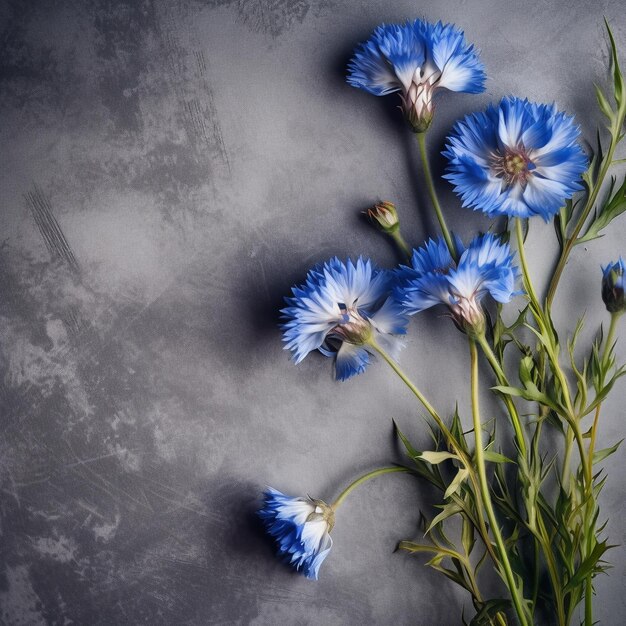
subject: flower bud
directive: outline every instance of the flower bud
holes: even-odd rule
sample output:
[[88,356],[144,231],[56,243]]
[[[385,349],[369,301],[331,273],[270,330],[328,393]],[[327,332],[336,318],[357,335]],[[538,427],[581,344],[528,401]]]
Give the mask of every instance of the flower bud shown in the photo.
[[398,216],[395,205],[391,202],[387,201],[378,202],[374,207],[367,209],[367,214],[370,220],[385,233],[390,234],[395,232],[398,230],[400,225]]
[[434,115],[434,110],[432,98],[434,90],[431,84],[425,83],[417,83],[413,82],[407,93],[401,96],[402,104],[402,109],[409,124],[415,133],[424,133],[430,128]]
[[602,298],[608,311],[611,313],[625,312],[626,308],[626,304],[624,294],[624,272],[626,267],[621,256],[616,263],[607,265],[603,270],[602,289]]
[[451,301],[449,307],[452,314],[452,318],[457,328],[471,337],[477,337],[484,334],[486,327],[486,322],[485,315],[479,301],[474,297],[467,298],[463,297],[459,297]]

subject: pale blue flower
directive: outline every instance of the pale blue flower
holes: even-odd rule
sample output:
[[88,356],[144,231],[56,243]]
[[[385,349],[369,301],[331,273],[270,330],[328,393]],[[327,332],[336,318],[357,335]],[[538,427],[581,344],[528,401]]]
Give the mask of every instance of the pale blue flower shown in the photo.
[[625,283],[624,275],[626,266],[621,256],[617,262],[608,264],[603,270],[602,289],[602,297],[608,311],[612,313],[622,312],[626,310],[626,303],[624,291]]
[[466,43],[463,32],[451,24],[438,23],[434,24],[419,19],[400,25],[380,25],[368,40],[358,46],[348,66],[348,84],[378,96],[400,92],[404,112],[416,132],[424,132],[432,121],[433,107],[433,96],[436,90],[442,88],[457,92],[478,93],[484,91],[485,72],[474,46]]
[[484,315],[481,305],[483,298],[489,294],[496,302],[507,303],[516,294],[515,283],[518,276],[518,268],[512,263],[513,258],[508,245],[499,241],[493,234],[477,235],[466,249],[457,237],[456,244],[460,257],[457,265],[454,261],[443,238],[428,241],[422,248],[413,251],[410,267],[401,267],[397,272],[399,285],[393,294],[408,314],[414,314],[440,304],[446,305],[458,327],[465,331],[481,332],[484,328]]
[[491,105],[483,112],[470,115],[456,123],[443,154],[448,160],[446,177],[455,187],[455,192],[461,196],[464,205],[485,212],[490,216],[503,215],[525,218],[539,215],[547,222],[575,192],[582,189],[581,175],[587,170],[588,161],[578,141],[580,132],[572,117],[558,111],[555,105],[536,104],[513,97],[506,97],[497,106]]
[[268,488],[264,493],[264,504],[258,513],[269,535],[276,540],[279,557],[310,579],[317,579],[320,566],[329,553],[333,543],[329,534],[334,524],[334,510],[323,501],[300,497],[289,497],[272,488]]
[[340,381],[363,372],[370,361],[371,342],[375,342],[393,355],[397,354],[403,345],[394,335],[405,334],[408,320],[400,307],[390,295],[392,287],[393,273],[375,267],[372,262],[361,257],[354,264],[350,259],[345,264],[335,257],[327,262],[317,266],[308,273],[305,284],[292,288],[293,297],[285,298],[288,306],[281,310],[283,321],[281,325],[286,349],[292,350],[295,363],[301,362],[310,351],[317,350],[330,357],[336,356],[335,366],[336,378]]

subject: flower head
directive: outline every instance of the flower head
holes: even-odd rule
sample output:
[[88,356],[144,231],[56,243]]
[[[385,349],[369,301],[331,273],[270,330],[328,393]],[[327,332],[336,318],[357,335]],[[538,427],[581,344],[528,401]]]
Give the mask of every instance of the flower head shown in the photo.
[[348,66],[348,84],[378,96],[400,92],[403,111],[415,132],[424,132],[430,125],[433,115],[433,96],[436,90],[442,88],[457,92],[478,93],[484,91],[485,75],[484,68],[473,45],[465,43],[464,33],[451,24],[431,23],[418,19],[401,25],[381,25],[374,32],[368,41],[358,46]]
[[394,335],[405,334],[408,320],[401,308],[390,295],[393,277],[391,273],[377,268],[368,260],[359,257],[355,264],[349,259],[345,264],[335,257],[308,272],[305,283],[292,289],[293,297],[285,299],[288,306],[281,310],[283,321],[281,325],[286,349],[292,350],[295,363],[302,361],[308,353],[317,349],[329,358],[336,355],[335,370],[337,379],[344,380],[365,370],[370,358],[368,351],[373,341],[394,355],[403,345]]
[[602,289],[602,297],[607,309],[611,313],[616,313],[626,311],[626,302],[624,292],[624,275],[626,266],[621,256],[617,262],[608,264],[603,270]]
[[581,176],[589,163],[578,141],[580,132],[572,117],[556,110],[555,105],[536,104],[513,97],[506,97],[497,106],[491,105],[483,112],[467,116],[456,124],[443,154],[449,161],[445,177],[455,185],[455,191],[462,197],[463,205],[485,212],[490,216],[503,215],[526,218],[539,215],[547,222],[577,190],[582,189]]
[[420,249],[414,250],[410,267],[401,267],[398,271],[399,285],[394,292],[397,300],[409,314],[413,314],[442,303],[447,306],[455,323],[462,331],[479,334],[484,331],[485,318],[481,306],[482,299],[488,294],[501,303],[507,302],[517,293],[514,289],[518,271],[513,262],[508,244],[502,244],[493,234],[477,235],[466,250],[460,240],[456,240],[456,247],[461,256],[457,265],[452,258],[442,237],[435,241],[431,239]]
[[274,489],[269,488],[265,491],[263,506],[258,513],[264,524],[268,534],[276,540],[280,558],[311,579],[318,579],[319,568],[330,551],[333,542],[329,534],[334,524],[334,510],[321,500],[314,500],[309,497],[289,497]]

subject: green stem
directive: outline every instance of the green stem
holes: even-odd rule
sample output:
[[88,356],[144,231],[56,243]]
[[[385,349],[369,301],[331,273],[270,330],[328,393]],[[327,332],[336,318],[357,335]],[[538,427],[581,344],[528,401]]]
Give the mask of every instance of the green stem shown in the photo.
[[[587,496],[589,500],[587,507],[587,518],[592,525],[595,506],[595,500],[593,496],[593,456],[594,456],[598,425],[601,408],[601,402],[596,408],[591,431],[586,472],[587,480]],[[601,372],[606,371],[606,366],[614,341],[618,321],[621,313],[612,313],[611,319],[603,350]],[[593,594],[592,577],[591,573],[586,577],[585,584],[585,626],[592,626],[593,622]],[[588,528],[587,554],[590,554],[593,548],[593,541],[595,537],[595,529]],[[604,385],[604,379],[600,382]]]
[[541,511],[537,511],[537,517],[538,535],[546,560],[549,575],[554,592],[554,596],[556,607],[557,617],[559,626],[566,626],[567,621],[563,604],[563,598],[561,582],[559,577],[551,543]]
[[562,485],[567,493],[569,486],[570,472],[571,458],[572,446],[574,442],[574,436],[573,431],[568,425],[566,433],[566,438],[564,452],[561,481]]
[[480,486],[483,502],[500,557],[500,562],[513,602],[517,616],[521,626],[527,626],[528,622],[523,605],[523,601],[520,597],[515,579],[508,556],[507,550],[502,536],[491,500],[486,472],[482,435],[482,425],[480,416],[478,382],[478,362],[476,345],[474,340],[470,338],[471,382],[471,399],[474,431],[476,440],[475,453]]
[[578,237],[596,201],[604,180],[613,162],[613,156],[620,137],[621,130],[621,121],[617,129],[617,133],[611,133],[611,139],[609,147],[596,181],[579,218],[570,237],[568,237],[562,250],[549,286],[546,298],[546,309],[550,310],[555,296],[559,281],[569,257],[573,249],[577,242]]
[[410,248],[406,242],[399,229],[392,231],[388,232],[390,236],[401,251],[408,260],[410,260],[412,253]]
[[531,280],[525,253],[523,231],[521,218],[516,218],[515,223],[518,248],[518,253],[520,258],[520,262],[522,267],[524,287],[526,290],[531,303],[540,315],[542,310],[538,300]]
[[394,359],[389,356],[377,343],[371,341],[370,345],[394,371],[412,392],[428,412],[435,421],[448,441],[453,442],[454,438],[442,419],[434,408],[425,397],[407,376]]
[[[502,396],[510,415],[515,432],[517,444],[521,455],[525,458],[527,451],[527,446],[523,428],[521,422],[517,409],[511,397],[504,394]],[[496,375],[499,384],[505,386],[509,386],[508,380],[504,371],[499,361],[485,337],[484,333],[477,337],[477,340]]]
[[352,482],[344,489],[331,505],[331,507],[335,510],[341,505],[346,498],[356,487],[369,480],[378,476],[390,473],[407,472],[412,472],[409,468],[398,466],[381,468],[368,472]]
[[458,260],[458,256],[457,251],[444,217],[437,195],[426,149],[426,132],[416,133],[418,141],[421,159],[428,191],[434,209],[445,241],[451,255],[454,260]]
[[458,443],[437,412],[407,376],[395,361],[377,344],[372,340],[369,345],[380,355],[412,392],[426,409],[438,426],[443,434],[449,447],[460,459],[465,468],[469,471],[469,475],[475,492],[478,510],[477,520],[476,521],[478,530],[485,544],[487,550],[494,563],[498,564],[497,556],[491,543],[485,521],[481,512],[483,507],[481,495],[477,477],[472,464],[466,453]]

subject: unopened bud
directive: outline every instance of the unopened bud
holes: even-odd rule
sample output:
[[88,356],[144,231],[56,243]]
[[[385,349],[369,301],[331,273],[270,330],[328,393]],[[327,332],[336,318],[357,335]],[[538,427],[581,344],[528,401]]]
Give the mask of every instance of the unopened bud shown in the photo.
[[611,313],[616,313],[626,311],[626,304],[624,294],[624,274],[626,267],[621,256],[616,263],[607,265],[603,270],[602,289],[602,297],[607,309]]
[[370,220],[384,232],[388,234],[395,232],[399,229],[400,224],[396,208],[392,202],[386,201],[378,202],[374,207],[367,209],[367,214]]

